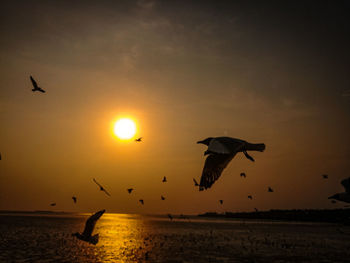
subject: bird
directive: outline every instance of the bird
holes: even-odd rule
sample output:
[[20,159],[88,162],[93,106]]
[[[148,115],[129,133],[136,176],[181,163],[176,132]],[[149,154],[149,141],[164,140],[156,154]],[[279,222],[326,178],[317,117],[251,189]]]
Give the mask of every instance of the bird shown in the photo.
[[72,198],[75,204],[77,201],[77,199],[74,195]]
[[350,203],[350,176],[349,178],[343,179],[341,182],[341,183],[345,190],[345,192],[337,193],[327,198],[329,199],[333,199],[344,202],[349,203]]
[[95,179],[94,177],[93,180],[100,188],[100,191],[104,191],[109,197],[111,195],[106,191],[108,190],[104,189],[105,188],[101,186]]
[[162,182],[167,182],[167,180],[165,176],[164,175]]
[[173,216],[170,214],[168,214],[169,219],[172,220],[173,220]]
[[73,234],[72,235],[83,241],[96,245],[98,242],[99,238],[99,234],[93,235],[92,237],[92,233],[96,224],[97,220],[105,213],[105,210],[101,210],[92,215],[87,219],[83,233],[81,234],[77,232]]
[[144,137],[140,137],[136,139],[135,138],[135,142],[142,142],[142,138]]
[[268,187],[268,192],[274,192],[272,188],[270,187]]
[[51,203],[50,206],[56,206],[56,203]]
[[37,85],[37,83],[31,75],[30,78],[30,79],[34,88],[32,90],[33,92],[38,91],[43,92],[41,93],[45,93],[45,90],[44,90]]
[[219,200],[220,204],[222,205],[223,204],[223,200]]
[[254,198],[250,195],[248,195],[248,199],[252,199],[251,200]]
[[208,149],[204,153],[204,155],[208,155],[205,162],[201,177],[199,191],[210,188],[214,183],[220,177],[222,173],[225,168],[238,152],[243,152],[244,154],[249,160],[254,161],[254,160],[246,151],[258,151],[263,152],[265,149],[265,144],[261,143],[257,144],[253,144],[246,141],[229,137],[210,137],[196,143],[201,144],[208,145]]
[[143,205],[144,205],[144,201],[145,200],[141,199],[138,201]]
[[199,186],[198,182],[194,179],[196,178],[193,178],[194,184],[195,186]]
[[258,212],[258,209],[256,208],[254,208],[255,212]]
[[240,172],[240,177],[242,177],[246,178],[246,175],[243,171],[241,174]]
[[130,188],[128,189],[127,190],[130,195],[134,189],[133,188]]
[[326,174],[324,174],[322,175],[323,179],[328,179],[328,175]]
[[161,200],[165,200],[165,197],[163,196],[161,196]]

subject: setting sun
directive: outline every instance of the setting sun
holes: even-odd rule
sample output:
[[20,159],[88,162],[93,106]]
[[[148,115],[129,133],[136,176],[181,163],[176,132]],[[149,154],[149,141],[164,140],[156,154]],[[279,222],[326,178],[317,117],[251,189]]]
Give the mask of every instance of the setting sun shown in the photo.
[[120,119],[115,123],[114,128],[114,133],[118,138],[123,139],[129,139],[133,137],[135,135],[136,131],[136,125],[134,121],[130,119],[126,118],[122,118],[124,119]]

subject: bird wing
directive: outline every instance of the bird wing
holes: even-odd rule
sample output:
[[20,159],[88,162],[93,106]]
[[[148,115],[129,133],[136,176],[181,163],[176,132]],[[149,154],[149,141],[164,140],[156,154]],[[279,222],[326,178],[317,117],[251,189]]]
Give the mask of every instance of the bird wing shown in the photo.
[[95,179],[94,177],[93,180],[98,186],[103,188]]
[[204,189],[210,188],[214,183],[221,175],[223,171],[228,164],[233,158],[236,154],[237,153],[234,153],[230,154],[210,154],[207,158],[202,172],[202,176],[200,182],[200,186],[199,190],[202,191],[204,187]]
[[193,180],[196,186],[198,186],[199,185],[197,181],[196,181],[194,177]]
[[99,218],[104,214],[105,210],[100,210],[102,211],[99,211],[94,214],[87,219],[84,230],[82,235],[86,237],[90,237],[91,236],[94,229],[96,223]]
[[45,90],[44,90],[39,87],[38,86],[37,90],[43,93],[45,93]]
[[35,87],[33,88],[38,88],[37,82],[34,80],[32,76],[30,76],[31,81],[33,86]]
[[103,188],[103,190],[108,196],[112,196],[107,192],[107,190]]
[[346,192],[349,193],[350,193],[350,176],[349,178],[342,180],[341,183],[345,189]]

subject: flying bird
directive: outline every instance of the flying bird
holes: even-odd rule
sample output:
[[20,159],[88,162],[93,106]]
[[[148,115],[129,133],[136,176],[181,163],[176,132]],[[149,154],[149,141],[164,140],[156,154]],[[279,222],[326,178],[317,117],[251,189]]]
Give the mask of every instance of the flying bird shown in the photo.
[[167,182],[167,180],[165,176],[164,175],[162,182]]
[[143,205],[144,205],[144,201],[145,200],[141,199],[138,201]]
[[130,195],[134,189],[133,188],[130,188],[128,189],[127,190]]
[[222,205],[223,204],[223,200],[219,200],[220,204]]
[[172,220],[173,220],[173,216],[170,214],[168,214],[169,219]]
[[[345,192],[338,193],[327,198],[330,199],[334,199],[340,201],[348,203],[350,203],[350,176],[349,178],[343,179],[341,182],[341,183],[345,190]],[[333,201],[335,200],[331,200]]]
[[165,200],[165,197],[163,196],[161,196],[161,200]]
[[194,184],[195,186],[199,186],[198,182],[194,179],[196,178],[193,178]]
[[43,92],[41,93],[45,93],[45,90],[44,90],[37,85],[37,83],[31,75],[30,78],[30,79],[34,88],[32,90],[33,92],[38,91]]
[[135,138],[135,142],[142,142],[142,138],[144,137],[140,137],[136,139]]
[[101,186],[95,179],[94,177],[93,180],[100,188],[100,191],[104,191],[109,197],[111,195],[106,191],[108,190],[104,189],[105,188]]
[[252,200],[254,198],[250,195],[248,195],[248,199]]
[[272,188],[270,187],[268,187],[268,192],[274,192]]
[[93,235],[92,237],[92,233],[96,224],[97,220],[105,213],[105,210],[100,210],[102,211],[97,212],[89,217],[86,222],[85,225],[85,227],[83,233],[81,234],[77,232],[73,234],[72,235],[83,241],[96,245],[98,242],[99,238],[99,234]]
[[258,209],[256,208],[254,208],[255,212],[258,212]]
[[265,149],[265,144],[261,143],[257,144],[250,143],[243,140],[227,137],[210,137],[206,139],[197,142],[208,146],[208,148],[203,155],[208,155],[204,165],[200,182],[200,186],[199,190],[207,189],[211,187],[214,183],[221,175],[223,171],[229,163],[234,157],[238,152],[243,152],[244,154],[249,160],[254,161],[254,160],[246,151],[258,151],[263,152]]
[[322,175],[323,179],[328,179],[328,175],[326,174],[324,174]]
[[50,206],[56,206],[56,203],[51,203]]
[[72,198],[75,204],[77,201],[77,199],[74,195]]
[[240,172],[240,177],[246,178],[246,175],[243,171],[241,174]]

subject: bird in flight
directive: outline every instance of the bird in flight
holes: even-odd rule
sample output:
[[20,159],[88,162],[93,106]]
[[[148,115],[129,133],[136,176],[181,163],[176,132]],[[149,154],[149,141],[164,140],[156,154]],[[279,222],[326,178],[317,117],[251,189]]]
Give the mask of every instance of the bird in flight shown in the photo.
[[37,85],[37,83],[31,75],[30,78],[30,79],[34,88],[32,90],[33,92],[38,91],[43,92],[41,93],[45,93],[45,90],[44,90]]
[[93,180],[100,188],[100,191],[104,191],[109,197],[111,195],[106,191],[108,190],[104,189],[105,188],[101,186],[95,179],[94,177]]
[[165,197],[163,196],[161,196],[161,200],[165,200]]
[[219,200],[220,204],[222,205],[223,204],[223,200]]
[[133,188],[130,188],[128,189],[127,190],[130,195],[134,189]]
[[77,199],[74,195],[72,198],[75,204],[77,201]]
[[193,178],[194,184],[195,186],[199,186],[198,182],[194,179],[196,178]]
[[252,200],[254,198],[250,195],[248,195],[248,199]]
[[142,142],[142,138],[144,137],[140,137],[136,139],[135,138],[135,142]]
[[256,208],[254,208],[255,212],[258,212],[258,209]]
[[138,201],[143,205],[144,205],[144,201],[145,200],[141,199]]
[[241,174],[240,172],[240,177],[246,178],[246,175],[243,171]]
[[98,242],[99,238],[99,234],[93,235],[92,237],[92,233],[95,227],[97,221],[105,212],[105,210],[101,210],[92,215],[87,219],[83,233],[81,234],[77,232],[73,234],[72,235],[83,241],[96,245]]
[[56,203],[51,203],[50,206],[56,206]]
[[323,179],[328,179],[328,175],[326,174],[324,174],[322,175]]
[[211,187],[214,183],[221,175],[223,171],[229,163],[234,157],[238,152],[243,152],[244,154],[249,160],[254,161],[254,160],[246,151],[258,151],[263,152],[265,149],[265,144],[261,143],[257,144],[250,143],[246,141],[238,139],[227,137],[210,137],[206,139],[197,142],[208,146],[208,148],[203,154],[208,156],[205,162],[201,177],[199,190],[207,189]]
[[[340,201],[348,203],[350,203],[350,176],[349,178],[343,179],[341,182],[341,183],[345,190],[345,192],[338,193],[327,198],[330,199],[334,199]],[[335,200],[331,200],[333,201]]]
[[272,188],[270,187],[268,187],[268,192],[274,192]]
[[169,219],[172,220],[173,220],[173,216],[170,214],[168,214]]
[[164,175],[162,182],[167,182],[167,180],[165,176]]

